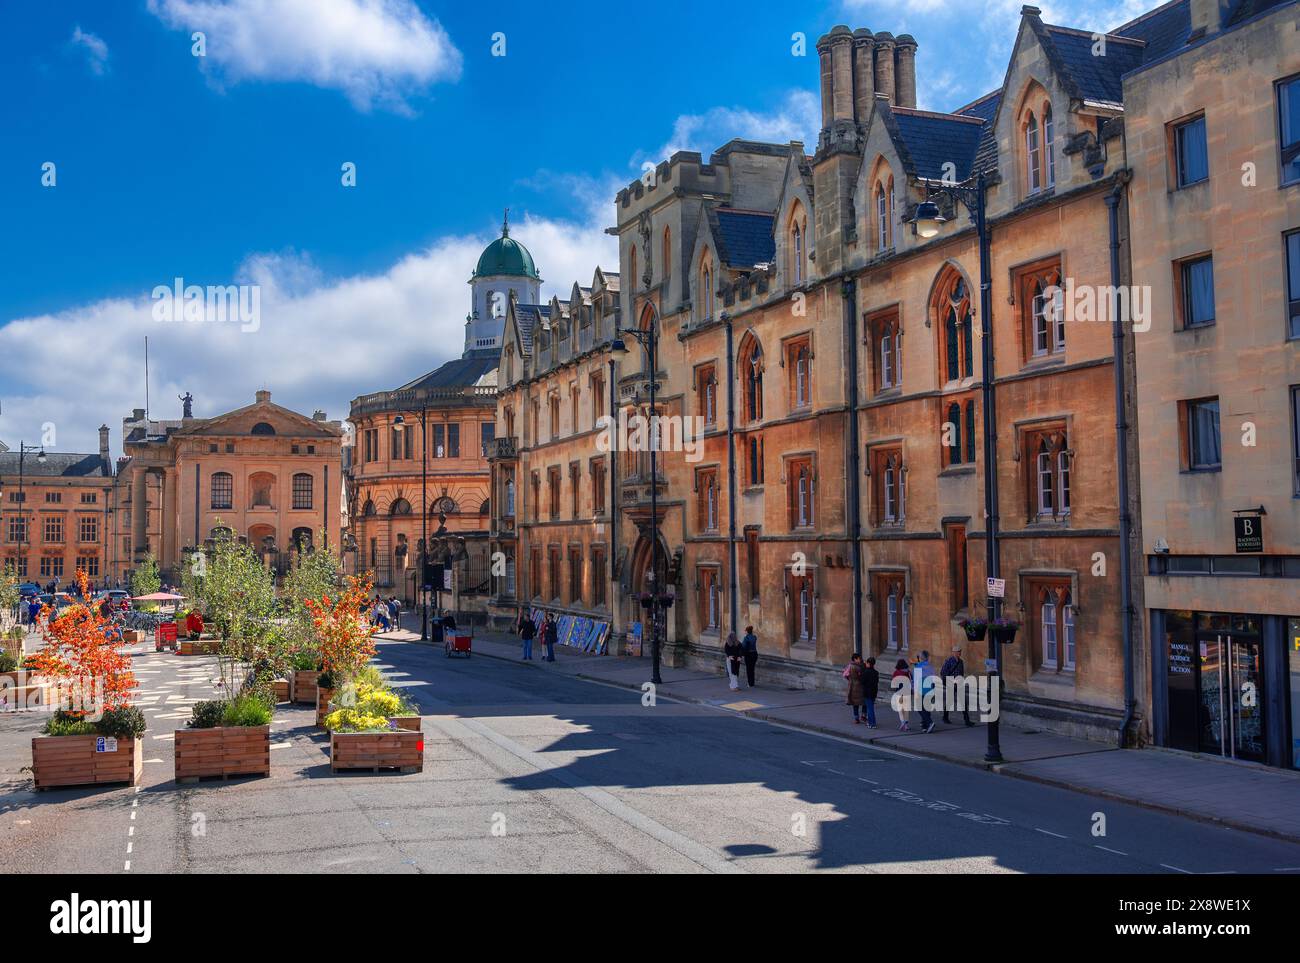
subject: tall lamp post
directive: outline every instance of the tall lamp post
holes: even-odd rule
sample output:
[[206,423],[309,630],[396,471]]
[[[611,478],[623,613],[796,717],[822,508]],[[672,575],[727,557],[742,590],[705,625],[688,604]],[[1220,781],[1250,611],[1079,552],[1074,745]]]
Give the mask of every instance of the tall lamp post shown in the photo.
[[[990,237],[986,213],[986,175],[982,171],[960,183],[929,182],[926,200],[918,206],[913,219],[918,236],[928,239],[936,236],[945,220],[931,197],[945,196],[963,204],[975,224],[978,238],[980,270],[980,321],[981,325],[983,465],[986,525],[985,540],[986,578],[1000,578],[998,498],[996,463],[996,415],[994,389],[994,350],[991,322],[992,307],[990,251]],[[990,678],[1000,679],[1002,667],[1001,643],[994,634],[993,625],[1000,612],[1001,601],[989,592],[986,597],[988,626],[987,635],[992,662]],[[996,717],[986,725],[987,735],[986,761],[999,763],[1003,759],[1000,748],[999,727]]]
[[[421,545],[419,571],[421,606],[421,641],[428,641],[429,636],[428,609],[428,593],[425,582],[428,554],[427,518],[428,514],[427,487],[427,445],[428,441],[427,422],[427,400],[421,404],[419,415],[421,430]],[[406,430],[404,415],[399,414],[394,419],[394,425],[400,430]]]
[[651,421],[649,434],[651,489],[651,523],[652,557],[649,598],[642,602],[651,616],[652,684],[661,684],[661,653],[659,633],[659,612],[671,606],[673,599],[659,583],[660,561],[659,528],[657,497],[658,484],[657,463],[658,431],[654,419],[656,415],[658,352],[658,330],[653,322],[645,329],[631,328],[619,330],[610,347],[613,353],[626,354],[629,349],[622,336],[632,336],[648,353],[650,373],[648,387]]
[[19,565],[26,573],[23,577],[29,580],[33,577],[26,571],[27,547],[30,541],[24,492],[24,465],[26,454],[35,451],[37,463],[45,464],[47,457],[42,445],[29,446],[20,441],[19,454],[19,477],[18,498],[20,522]]

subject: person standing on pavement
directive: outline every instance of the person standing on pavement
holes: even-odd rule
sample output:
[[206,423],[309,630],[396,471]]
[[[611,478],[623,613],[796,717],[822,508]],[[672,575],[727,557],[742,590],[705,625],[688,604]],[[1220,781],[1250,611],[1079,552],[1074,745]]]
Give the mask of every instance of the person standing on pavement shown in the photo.
[[861,712],[864,700],[863,671],[863,665],[860,653],[854,652],[849,663],[844,670],[843,676],[848,682],[847,702],[852,710],[854,724],[859,724],[861,720]]
[[[956,647],[942,665],[939,675],[944,697],[942,718],[945,724],[950,724],[949,714],[952,707],[949,705],[947,679],[956,679],[956,686],[960,687],[965,671],[961,647]],[[962,713],[965,725],[969,727],[974,725],[970,717],[969,709],[963,701]]]
[[[905,659],[901,658],[896,661],[895,668],[891,676],[891,688],[896,691],[906,684],[908,679],[908,665]],[[897,710],[900,722],[899,727],[900,731],[907,731],[909,727],[908,699],[899,694],[897,705]]]
[[746,634],[742,640],[742,646],[748,685],[751,688],[755,687],[755,669],[758,658],[757,639],[752,625],[746,627]]
[[926,733],[932,732],[935,724],[931,713],[925,706],[926,693],[933,689],[935,674],[929,660],[929,650],[921,650],[919,658],[913,670],[916,690],[921,698],[920,708],[921,724],[921,732]]
[[876,729],[875,703],[878,695],[879,685],[879,674],[875,667],[876,659],[870,656],[863,665],[862,673],[864,718],[869,729]]
[[400,628],[400,603],[395,595],[389,597],[388,605],[390,617],[395,628]]
[[735,633],[731,631],[728,635],[724,649],[724,662],[728,677],[729,689],[734,690],[741,688],[739,683],[741,663],[743,658],[744,650]]
[[551,662],[555,662],[554,647],[558,640],[558,626],[553,614],[548,613],[543,630],[543,639],[545,644],[546,652],[545,661]]
[[536,625],[526,611],[521,610],[519,618],[518,630],[522,643],[522,660],[532,660],[532,648],[533,640],[536,634]]

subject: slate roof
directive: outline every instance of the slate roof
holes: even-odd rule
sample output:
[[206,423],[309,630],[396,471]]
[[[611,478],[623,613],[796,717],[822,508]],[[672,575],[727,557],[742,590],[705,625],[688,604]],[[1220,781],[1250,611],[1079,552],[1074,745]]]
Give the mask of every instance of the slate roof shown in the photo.
[[998,161],[998,147],[993,125],[1002,97],[1002,91],[998,89],[988,94],[966,107],[959,109],[956,113],[978,117],[985,123],[973,166],[973,171],[996,169]]
[[718,207],[710,209],[709,218],[720,261],[724,266],[744,270],[748,270],[761,263],[769,263],[775,258],[775,242],[773,234],[774,215],[769,213]]
[[534,331],[539,322],[550,319],[550,305],[515,303],[515,314],[521,341],[521,350],[523,354],[531,355],[532,351]]
[[[29,453],[23,461],[22,469],[24,477],[111,477],[111,470],[99,454],[61,453],[47,452],[45,463],[41,464],[34,454]],[[18,476],[20,456],[18,452],[0,452],[0,474]]]
[[495,351],[471,352],[468,356],[451,360],[432,371],[403,386],[399,390],[433,388],[460,388],[473,386],[486,374],[498,366],[498,358]]
[[982,119],[965,115],[943,114],[906,108],[893,107],[893,121],[910,157],[911,174],[924,178],[938,180],[944,177],[946,163],[955,165],[953,173],[957,181],[963,181],[970,176],[984,129]]
[[1142,65],[1147,45],[1139,40],[1115,35],[1107,36],[1104,56],[1093,55],[1094,40],[1092,34],[1065,27],[1044,25],[1047,43],[1055,55],[1058,67],[1068,81],[1073,83],[1080,98],[1087,101],[1120,107],[1123,101],[1122,78],[1124,74]]

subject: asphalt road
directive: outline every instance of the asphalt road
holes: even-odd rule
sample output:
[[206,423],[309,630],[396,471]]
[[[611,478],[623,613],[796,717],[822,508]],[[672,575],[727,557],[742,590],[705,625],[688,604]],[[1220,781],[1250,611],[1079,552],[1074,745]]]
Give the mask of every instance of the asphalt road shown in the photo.
[[142,786],[35,793],[21,767],[30,765],[30,739],[42,720],[32,715],[0,716],[0,854],[8,871],[89,873],[620,871],[651,872],[847,872],[1300,873],[1298,846],[1002,776],[743,718],[723,709],[660,700],[646,707],[640,694],[485,657],[447,660],[438,648],[381,641],[378,663],[417,701],[425,717],[426,765],[422,774],[330,774],[325,740],[307,707],[279,707],[273,724],[272,777],[181,786],[173,783],[172,731],[186,722],[193,700],[210,697],[215,660],[141,652],[135,659],[148,719]]

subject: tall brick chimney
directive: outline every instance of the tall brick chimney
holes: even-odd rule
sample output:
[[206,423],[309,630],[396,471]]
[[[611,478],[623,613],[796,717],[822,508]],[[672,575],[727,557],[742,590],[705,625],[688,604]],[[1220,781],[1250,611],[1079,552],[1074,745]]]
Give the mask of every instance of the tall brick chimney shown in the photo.
[[99,434],[99,454],[101,461],[105,468],[107,473],[111,475],[112,471],[112,463],[109,448],[109,429],[107,425],[101,425],[98,430]]
[[875,34],[875,86],[877,95],[884,95],[892,105],[897,103],[896,94],[894,54],[896,40],[891,33],[886,31]]
[[918,44],[910,34],[903,34],[896,39],[896,72],[895,76],[896,92],[896,104],[901,107],[915,108],[917,104],[915,58]]

